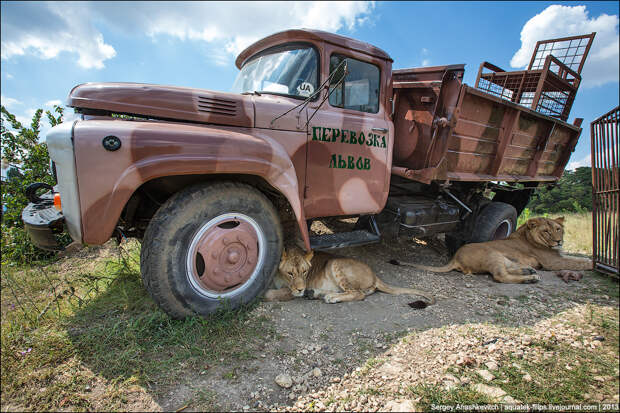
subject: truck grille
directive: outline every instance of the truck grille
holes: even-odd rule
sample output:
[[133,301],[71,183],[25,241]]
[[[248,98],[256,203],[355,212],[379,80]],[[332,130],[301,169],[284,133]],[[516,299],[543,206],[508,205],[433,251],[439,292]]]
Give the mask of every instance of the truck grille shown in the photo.
[[198,96],[197,101],[197,109],[199,112],[219,115],[230,116],[234,117],[237,113],[237,103],[236,101],[212,97]]

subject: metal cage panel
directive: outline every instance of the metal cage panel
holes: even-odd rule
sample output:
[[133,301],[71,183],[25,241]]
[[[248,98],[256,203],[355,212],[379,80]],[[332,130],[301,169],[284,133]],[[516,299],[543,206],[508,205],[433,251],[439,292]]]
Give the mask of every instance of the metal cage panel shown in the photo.
[[620,111],[620,107],[617,107],[591,123],[591,141],[593,200],[593,260],[595,269],[607,273],[620,274],[620,149],[618,127],[618,119]]

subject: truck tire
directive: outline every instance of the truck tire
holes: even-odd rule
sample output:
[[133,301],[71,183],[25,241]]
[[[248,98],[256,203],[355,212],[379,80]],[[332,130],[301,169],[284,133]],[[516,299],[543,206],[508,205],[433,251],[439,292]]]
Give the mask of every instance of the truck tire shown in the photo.
[[473,232],[469,242],[471,243],[484,242],[494,240],[505,239],[516,229],[517,217],[516,209],[512,205],[501,202],[490,202],[481,212],[476,219]]
[[141,273],[144,284],[151,296],[164,311],[173,318],[179,319],[198,314],[206,316],[220,309],[234,309],[250,302],[267,288],[278,266],[282,249],[282,230],[278,216],[272,204],[262,193],[248,185],[231,182],[219,182],[191,186],[176,193],[163,204],[152,219],[145,233],[141,254]]
[[463,245],[467,242],[461,238],[460,237],[449,234],[445,234],[445,240],[446,248],[447,248],[450,255],[454,255],[457,250]]

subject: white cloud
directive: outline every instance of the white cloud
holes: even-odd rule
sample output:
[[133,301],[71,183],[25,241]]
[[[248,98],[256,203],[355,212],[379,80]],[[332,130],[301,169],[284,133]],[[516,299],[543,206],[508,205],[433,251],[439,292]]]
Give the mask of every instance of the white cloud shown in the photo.
[[20,105],[23,103],[22,102],[16,99],[8,97],[3,96],[5,95],[0,95],[0,103],[8,109],[15,106],[16,105]]
[[[125,31],[137,31],[145,33],[156,41],[161,35],[184,40],[205,41],[220,53],[214,53],[214,64],[228,64],[228,60],[258,39],[275,32],[293,28],[308,28],[336,32],[343,29],[352,30],[366,23],[374,6],[374,2],[361,1],[335,2],[316,1],[312,2],[277,2],[270,2],[139,2],[131,3],[130,7],[111,7],[105,3],[90,3],[93,12],[118,29]],[[122,9],[122,13],[117,10]]]
[[430,59],[423,59],[421,66],[425,67],[430,65]]
[[32,108],[30,108],[20,114],[15,114],[16,119],[25,127],[29,127],[30,126],[32,122],[32,118],[34,115],[36,111],[36,109]]
[[53,99],[55,100],[50,100],[46,102],[45,103],[44,105],[48,107],[52,107],[55,105],[59,105],[59,107],[62,103],[62,101],[58,99]]
[[6,78],[9,79],[13,79],[14,77],[12,74],[8,73],[6,73]]
[[618,29],[619,19],[617,15],[602,14],[595,18],[590,18],[585,6],[570,6],[552,5],[547,8],[527,21],[521,32],[521,47],[512,58],[510,65],[515,68],[522,68],[528,65],[536,43],[539,40],[585,34],[596,32],[593,44],[582,72],[583,86],[598,86],[610,82],[618,82],[619,76],[619,40]]
[[581,159],[569,162],[565,169],[568,170],[574,170],[579,167],[587,167],[591,166],[591,154],[588,154],[588,155]]
[[7,2],[2,4],[1,45],[1,59],[10,59],[16,56],[33,55],[43,59],[50,59],[58,57],[60,53],[67,52],[78,55],[77,63],[82,67],[88,69],[94,68],[99,69],[104,68],[104,61],[110,59],[116,55],[115,49],[110,45],[105,43],[102,35],[93,25],[93,17],[87,4],[81,3],[65,3]]
[[228,65],[236,54],[255,41],[269,34],[292,28],[310,28],[335,32],[344,28],[350,31],[368,22],[374,3],[366,1],[330,2],[297,2],[74,2],[54,3],[2,2],[2,60],[29,54],[45,59],[55,58],[62,52],[76,53],[78,64],[85,68],[103,68],[105,61],[114,57],[117,53],[113,46],[106,43],[102,33],[94,26],[94,22],[127,33],[148,35],[156,42],[162,35],[185,41],[199,41],[208,43],[208,54],[215,65]]

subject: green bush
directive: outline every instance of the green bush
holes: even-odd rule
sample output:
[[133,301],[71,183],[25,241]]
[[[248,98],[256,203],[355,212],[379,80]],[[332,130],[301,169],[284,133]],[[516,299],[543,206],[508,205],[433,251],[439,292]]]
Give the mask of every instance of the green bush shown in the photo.
[[[30,184],[36,182],[45,182],[53,186],[54,182],[49,169],[49,156],[46,144],[39,141],[41,119],[44,113],[41,108],[36,111],[29,126],[24,126],[5,107],[1,106],[1,120],[0,127],[2,142],[2,159],[12,165],[18,165],[19,169],[15,168],[8,171],[6,180],[2,182],[1,188],[2,210],[2,239],[1,244],[2,264],[25,264],[33,261],[50,258],[54,254],[36,248],[31,242],[25,231],[21,217],[22,210],[28,203],[23,190]],[[52,111],[44,111],[48,121],[52,127],[62,122],[63,114],[63,108],[56,105]]]

